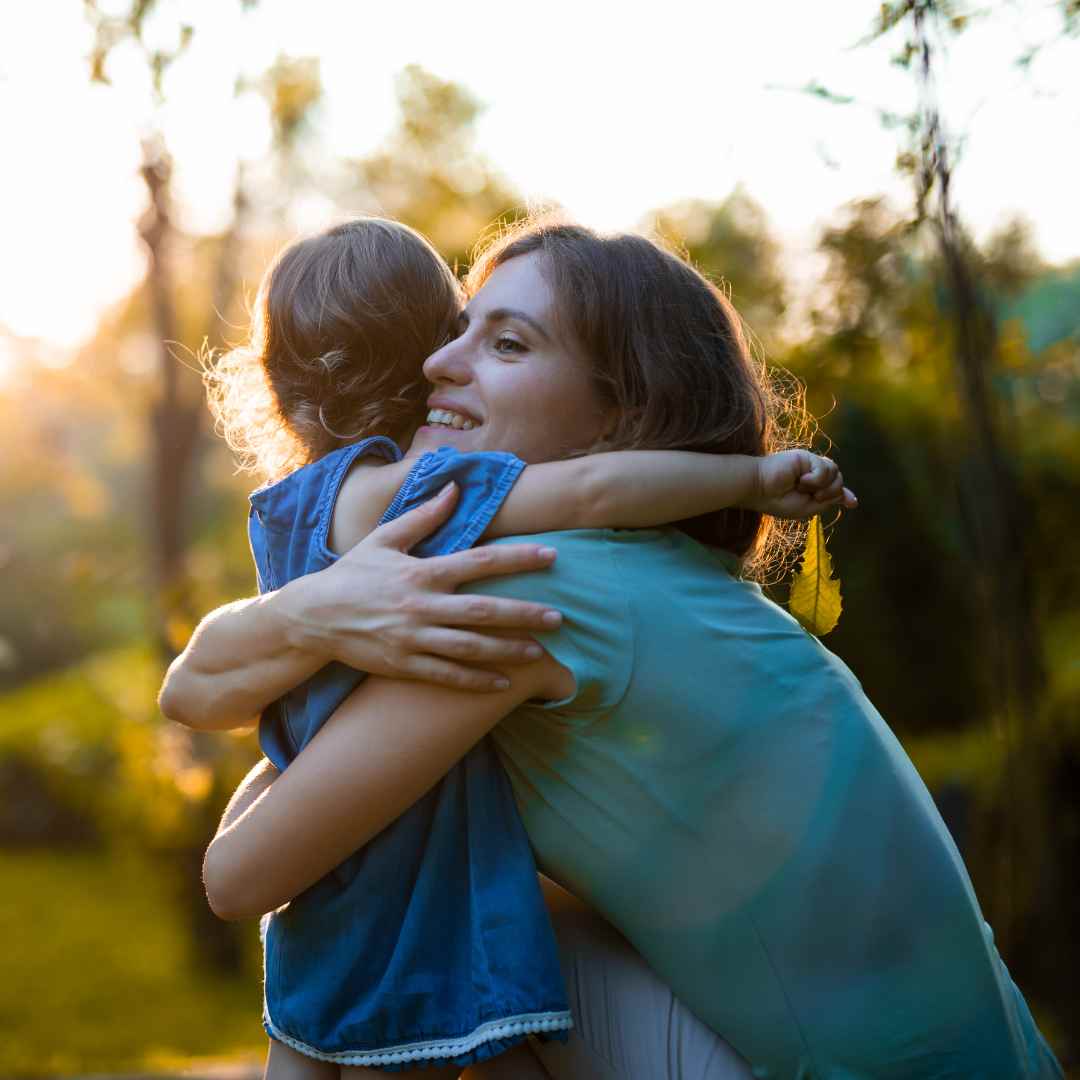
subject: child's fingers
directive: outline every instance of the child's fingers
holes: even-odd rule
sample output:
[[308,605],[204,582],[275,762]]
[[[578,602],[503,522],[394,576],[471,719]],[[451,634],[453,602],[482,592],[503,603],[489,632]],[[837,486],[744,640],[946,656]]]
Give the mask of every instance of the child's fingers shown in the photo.
[[816,457],[811,468],[800,477],[798,484],[799,489],[805,493],[811,493],[822,490],[834,482],[839,476],[839,469],[836,463],[826,458]]
[[827,503],[837,500],[841,497],[843,490],[843,481],[838,472],[837,475],[825,486],[815,494],[816,500],[823,503]]
[[814,509],[811,513],[816,513],[830,506],[839,505],[847,509],[855,509],[858,505],[858,500],[850,489],[840,486],[834,493],[826,497],[825,493],[819,493],[813,497]]

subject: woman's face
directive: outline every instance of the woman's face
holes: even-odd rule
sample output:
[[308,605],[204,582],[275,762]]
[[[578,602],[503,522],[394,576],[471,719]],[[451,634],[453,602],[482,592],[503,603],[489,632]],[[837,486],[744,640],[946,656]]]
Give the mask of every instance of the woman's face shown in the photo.
[[611,420],[611,408],[600,400],[589,374],[589,366],[576,344],[566,339],[556,322],[554,294],[540,270],[540,255],[533,253],[513,258],[497,268],[465,308],[459,321],[459,334],[425,362],[424,373],[434,388],[428,400],[428,421],[415,432],[409,457],[447,444],[460,451],[510,451],[528,463],[558,459],[575,450],[586,448],[603,435]]

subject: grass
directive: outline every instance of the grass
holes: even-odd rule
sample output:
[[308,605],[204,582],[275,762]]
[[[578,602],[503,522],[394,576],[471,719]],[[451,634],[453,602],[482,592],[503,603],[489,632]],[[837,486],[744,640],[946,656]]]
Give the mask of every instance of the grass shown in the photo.
[[[0,906],[0,938],[5,945],[0,988],[0,1074],[4,1077],[172,1068],[193,1058],[256,1057],[263,1053],[260,988],[257,967],[233,979],[214,978],[196,970],[190,961],[182,918],[168,880],[145,856],[125,853],[70,854],[0,852],[0,884],[5,902]],[[258,944],[255,924],[250,927],[253,955]]]

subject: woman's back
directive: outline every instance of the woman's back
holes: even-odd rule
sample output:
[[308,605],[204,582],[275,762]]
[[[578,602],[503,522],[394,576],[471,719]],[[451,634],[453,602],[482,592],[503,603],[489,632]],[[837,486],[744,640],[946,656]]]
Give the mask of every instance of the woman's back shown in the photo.
[[577,693],[570,703],[520,708],[495,733],[541,866],[615,923],[683,1000],[766,1076],[1060,1076],[991,941],[958,852],[915,769],[848,669],[753,585],[730,576],[725,558],[675,531],[597,531],[551,534],[560,556],[551,574],[491,583],[487,591],[542,596],[566,613],[565,629],[545,637],[545,646],[577,677]]

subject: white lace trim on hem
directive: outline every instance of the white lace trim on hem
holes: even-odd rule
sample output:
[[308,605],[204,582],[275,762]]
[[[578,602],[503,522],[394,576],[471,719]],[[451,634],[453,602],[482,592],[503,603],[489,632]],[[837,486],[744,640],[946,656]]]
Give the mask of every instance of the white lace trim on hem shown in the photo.
[[358,1051],[323,1052],[300,1041],[280,1030],[270,1018],[268,1012],[264,1012],[264,1021],[270,1033],[274,1038],[307,1056],[326,1061],[346,1065],[377,1066],[443,1058],[452,1058],[471,1051],[486,1042],[517,1035],[569,1029],[573,1026],[570,1012],[558,1012],[526,1014],[485,1023],[468,1035],[459,1038],[402,1044],[374,1050]]

